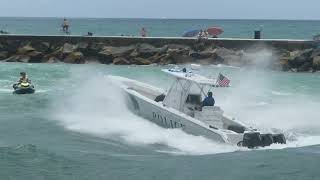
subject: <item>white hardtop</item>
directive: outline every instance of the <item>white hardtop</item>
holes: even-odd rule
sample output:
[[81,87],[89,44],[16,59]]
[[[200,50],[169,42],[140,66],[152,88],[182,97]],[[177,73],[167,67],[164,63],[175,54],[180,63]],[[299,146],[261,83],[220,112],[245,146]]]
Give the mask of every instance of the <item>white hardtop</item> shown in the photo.
[[163,69],[162,71],[167,73],[177,78],[178,79],[182,79],[186,80],[191,81],[194,83],[202,85],[215,86],[216,86],[216,79],[210,79],[206,77],[202,76],[198,74],[195,74],[191,72],[184,72],[178,69]]
[[186,109],[188,105],[187,99],[193,97],[197,101],[196,105],[201,106],[202,99],[207,96],[206,90],[210,92],[210,88],[217,87],[215,79],[210,79],[195,73],[189,72],[185,69],[182,70],[177,68],[172,69],[163,69],[162,71],[174,77],[176,79],[172,85],[166,95],[163,102],[164,105],[185,113],[185,109]]

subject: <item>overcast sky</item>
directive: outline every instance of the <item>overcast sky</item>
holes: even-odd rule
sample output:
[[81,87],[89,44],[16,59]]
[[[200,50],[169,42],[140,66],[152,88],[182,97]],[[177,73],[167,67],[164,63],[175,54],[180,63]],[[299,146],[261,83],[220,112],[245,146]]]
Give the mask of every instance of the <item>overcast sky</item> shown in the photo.
[[29,17],[92,17],[115,18],[186,18],[221,19],[320,19],[320,0],[233,0],[0,0],[1,4],[0,9],[0,16]]

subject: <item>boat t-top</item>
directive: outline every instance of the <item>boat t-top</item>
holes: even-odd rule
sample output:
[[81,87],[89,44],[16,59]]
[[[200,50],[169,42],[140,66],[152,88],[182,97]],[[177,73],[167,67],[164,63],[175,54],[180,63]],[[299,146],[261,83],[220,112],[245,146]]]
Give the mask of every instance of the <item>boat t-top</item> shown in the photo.
[[114,76],[110,76],[110,78],[117,81],[128,97],[128,104],[130,108],[134,113],[151,121],[164,128],[177,128],[196,136],[202,136],[218,142],[236,145],[251,148],[268,146],[274,143],[285,144],[287,140],[283,134],[270,134],[272,133],[263,134],[258,130],[247,126],[243,123],[236,120],[225,115],[223,110],[218,106],[202,106],[202,100],[207,96],[207,92],[219,87],[227,88],[230,85],[221,86],[217,80],[205,77],[201,75],[184,70],[175,69],[164,69],[163,72],[168,74],[175,79],[168,91],[140,82],[122,77]]

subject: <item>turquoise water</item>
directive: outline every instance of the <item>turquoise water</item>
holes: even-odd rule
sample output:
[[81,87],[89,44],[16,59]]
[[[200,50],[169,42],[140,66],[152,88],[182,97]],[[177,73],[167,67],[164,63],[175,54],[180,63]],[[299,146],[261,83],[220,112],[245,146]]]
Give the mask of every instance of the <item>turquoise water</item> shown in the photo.
[[[94,35],[114,36],[125,35],[139,35],[139,31],[142,27],[146,27],[149,36],[170,36],[172,37],[181,36],[185,30],[196,28],[202,28],[214,26],[219,26],[223,28],[225,32],[220,37],[237,38],[253,38],[253,31],[262,28],[263,32],[261,37],[272,39],[272,38],[289,39],[311,39],[313,35],[319,33],[320,25],[320,21],[315,21],[273,20],[196,20],[156,19],[109,19],[77,18],[75,19],[69,19],[71,27],[70,31],[72,35],[84,35],[89,31],[94,33]],[[28,34],[45,35],[49,34],[56,35],[62,35],[61,29],[62,19],[56,18],[10,18],[0,17],[0,28],[13,34]]]
[[[161,72],[162,66],[118,66],[96,65],[37,64],[0,63],[0,175],[1,179],[103,179],[167,179],[184,180],[188,179],[265,180],[275,179],[292,180],[319,180],[320,150],[319,110],[320,100],[320,73],[310,73],[300,74],[266,71],[254,68],[244,69],[215,66],[205,66],[198,73],[212,77],[221,72],[232,80],[232,88],[213,90],[216,101],[227,113],[250,125],[267,130],[278,128],[285,132],[289,140],[288,145],[275,145],[267,149],[249,150],[232,146],[218,144],[207,139],[186,134],[178,130],[169,130],[161,128],[133,114],[127,109],[121,93],[108,78],[108,75],[120,75],[152,84],[164,88],[168,88],[173,79]],[[18,78],[19,71],[26,71],[36,87],[36,95],[13,95],[11,86]]]

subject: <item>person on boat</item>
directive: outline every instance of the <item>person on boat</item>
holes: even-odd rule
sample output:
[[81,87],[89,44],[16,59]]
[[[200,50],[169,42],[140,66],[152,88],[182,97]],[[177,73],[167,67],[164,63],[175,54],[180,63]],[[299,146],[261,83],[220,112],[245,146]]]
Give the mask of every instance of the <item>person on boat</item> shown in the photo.
[[214,100],[212,92],[208,92],[207,96],[208,95],[205,99],[204,99],[202,103],[202,107],[207,106],[214,106],[215,102],[215,100]]
[[25,72],[21,72],[20,75],[21,76],[18,82],[19,84],[22,83],[31,83],[31,80],[29,80]]

